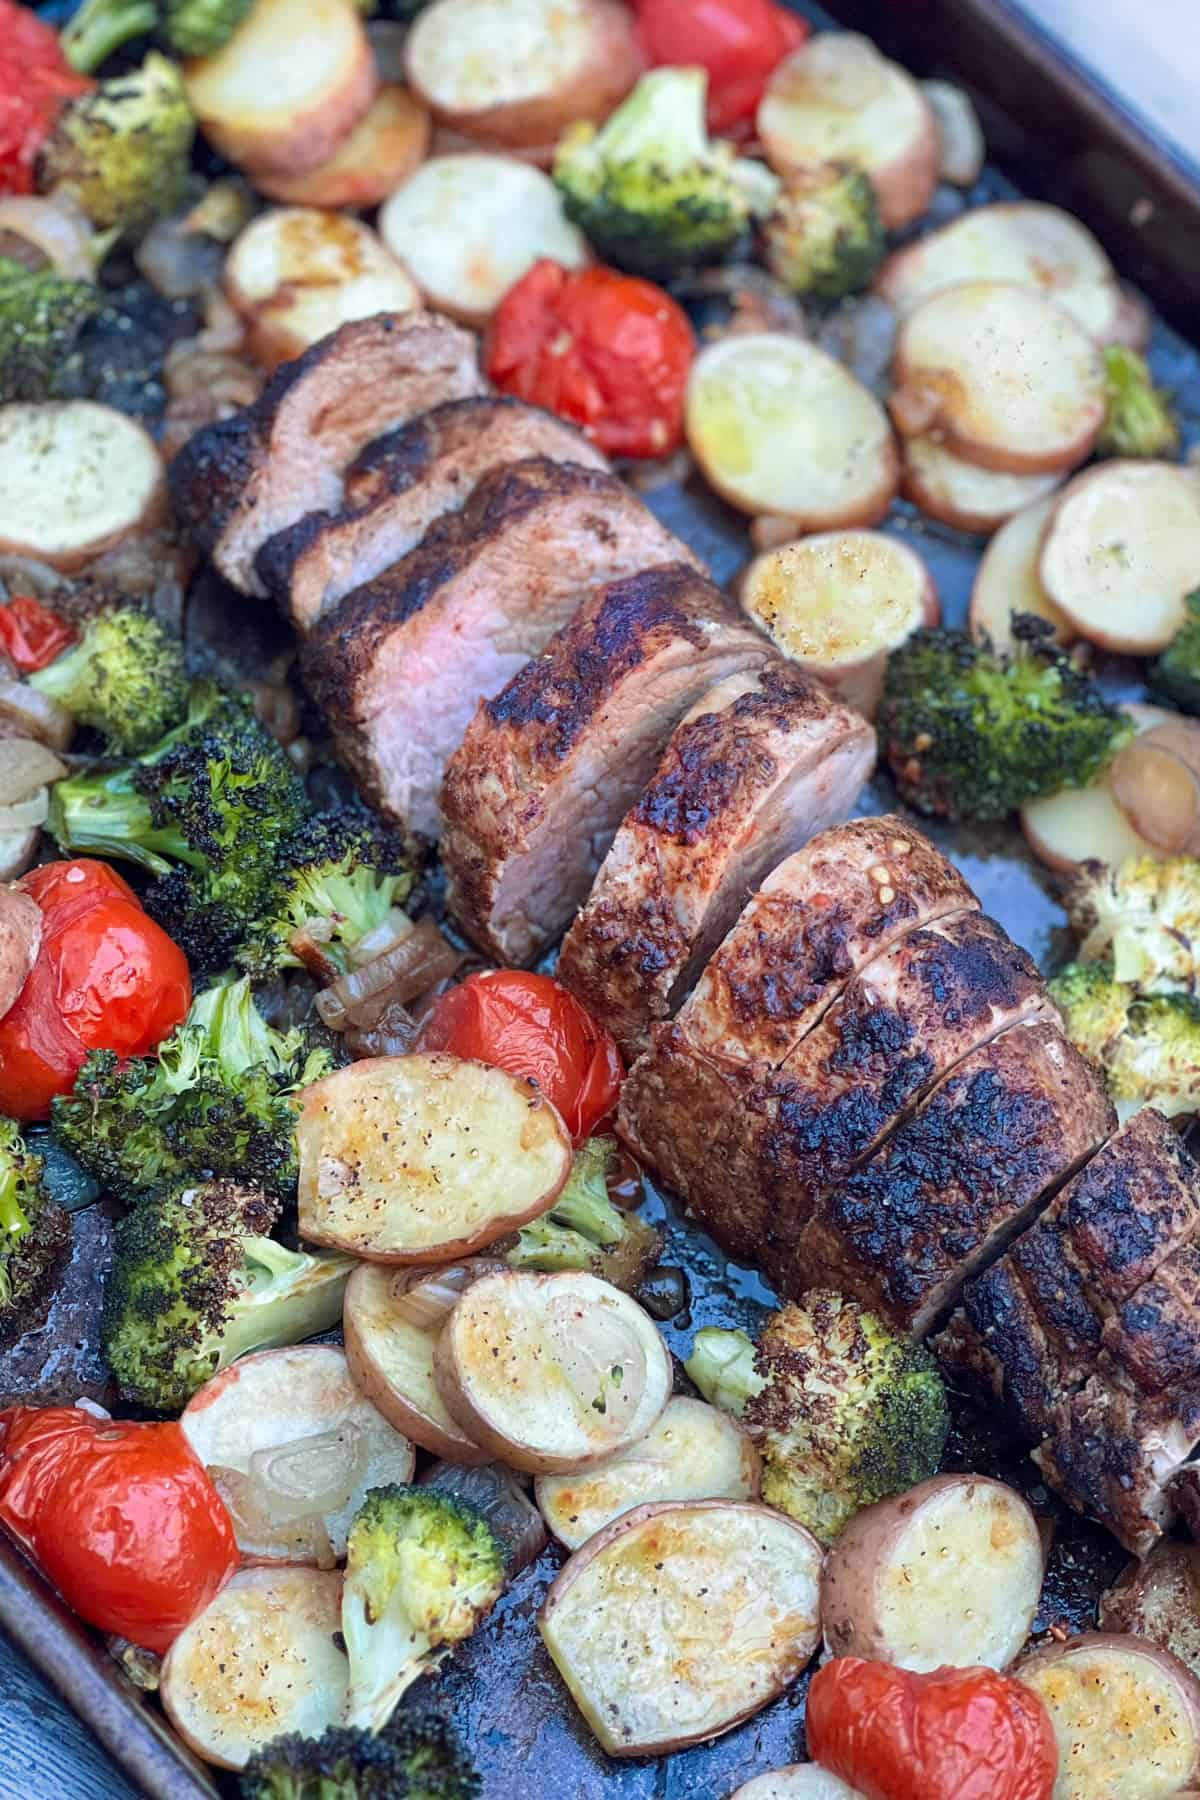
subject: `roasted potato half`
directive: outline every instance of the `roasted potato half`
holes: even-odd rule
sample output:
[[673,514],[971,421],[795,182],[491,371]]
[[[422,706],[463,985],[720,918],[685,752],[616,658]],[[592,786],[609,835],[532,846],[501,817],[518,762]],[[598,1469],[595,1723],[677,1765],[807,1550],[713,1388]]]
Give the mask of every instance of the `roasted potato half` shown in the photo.
[[930,435],[905,439],[901,493],[928,516],[957,529],[976,534],[988,534],[1025,509],[1049,497],[1062,480],[1058,474],[1033,475],[1008,473],[979,467],[950,452]]
[[381,88],[366,115],[323,163],[304,172],[255,172],[255,186],[270,198],[288,206],[365,209],[376,206],[410,177],[428,152],[432,129],[430,115],[402,83],[391,83]]
[[1042,538],[1054,504],[1049,497],[1022,509],[1001,526],[990,542],[978,566],[970,601],[969,626],[973,638],[990,641],[998,650],[1009,651],[1013,646],[1012,619],[1019,612],[1046,619],[1054,628],[1055,642],[1067,646],[1078,636],[1074,626],[1044,591],[1039,572]]
[[[1021,827],[1034,854],[1051,869],[1069,874],[1090,858],[1113,866],[1130,857],[1141,855],[1158,856],[1164,854],[1140,835],[1116,800],[1109,769],[1104,771],[1086,789],[1065,791],[1028,804],[1020,813]],[[1176,717],[1165,708],[1131,703],[1123,709],[1132,716],[1140,732],[1150,731]]]
[[550,1655],[599,1744],[611,1756],[663,1755],[721,1734],[762,1708],[799,1677],[818,1642],[820,1546],[804,1527],[761,1505],[710,1500],[641,1506],[617,1519],[572,1556],[551,1586],[539,1616],[539,1628]]
[[858,1790],[852,1789],[838,1777],[812,1763],[792,1765],[760,1775],[739,1787],[729,1800],[865,1800]]
[[166,514],[166,494],[163,463],[156,446],[142,426],[111,407],[83,400],[13,404],[0,407],[0,551],[37,559],[66,574],[76,573],[111,547],[160,523]]

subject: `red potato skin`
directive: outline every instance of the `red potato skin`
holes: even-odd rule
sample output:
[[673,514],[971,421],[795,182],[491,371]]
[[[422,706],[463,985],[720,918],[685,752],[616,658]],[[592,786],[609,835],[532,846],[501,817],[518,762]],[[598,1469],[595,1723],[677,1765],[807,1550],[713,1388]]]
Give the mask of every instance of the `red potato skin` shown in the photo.
[[1103,423],[1103,407],[1097,406],[1095,419],[1069,443],[1052,453],[1026,453],[1001,449],[958,432],[944,410],[936,386],[904,364],[902,337],[895,367],[895,386],[889,403],[899,430],[909,435],[930,435],[946,450],[977,467],[1002,473],[1036,475],[1069,471],[1085,460],[1092,450]]
[[[357,56],[335,95],[323,95],[317,105],[295,111],[285,123],[271,128],[206,116],[202,110],[196,116],[206,138],[219,152],[244,170],[254,182],[259,175],[293,178],[318,169],[333,156],[344,139],[359,125],[371,108],[379,89],[379,74],[364,31]],[[192,65],[184,64],[185,81]]]
[[29,557],[44,563],[65,575],[79,574],[106,552],[133,537],[148,533],[169,522],[169,509],[165,471],[159,458],[159,472],[139,518],[72,550],[48,552],[38,547],[25,544],[15,538],[0,537],[0,552]]
[[381,89],[369,113],[324,164],[304,173],[257,171],[254,185],[268,197],[286,205],[363,210],[375,207],[407,180],[428,154],[433,127],[429,114],[399,83]]
[[[808,1529],[770,1507],[758,1502],[739,1502],[718,1500],[652,1502],[632,1509],[603,1528],[572,1554],[550,1587],[538,1615],[539,1629],[551,1619],[555,1609],[582,1569],[625,1532],[638,1529],[643,1523],[671,1514],[736,1510],[754,1513],[790,1527],[810,1543],[818,1562],[823,1552]],[[606,1754],[613,1757],[640,1757],[669,1755],[702,1740],[703,1734],[685,1734],[648,1745],[607,1748]],[[723,1735],[771,1703],[760,1699],[729,1719],[721,1729]],[[795,1672],[797,1677],[810,1660],[816,1646],[815,1641]],[[779,1684],[774,1697],[783,1692],[796,1677],[785,1677]]]
[[882,1633],[862,1621],[869,1618],[875,1607],[871,1591],[875,1573],[896,1537],[922,1505],[939,1494],[968,1481],[976,1486],[1002,1490],[1025,1508],[1033,1534],[1039,1532],[1034,1514],[1014,1491],[987,1477],[947,1475],[933,1477],[906,1493],[867,1508],[853,1517],[828,1554],[822,1584],[822,1619],[827,1649],[833,1657],[850,1656],[869,1661],[891,1662],[890,1648]]
[[920,218],[929,207],[940,178],[941,141],[936,119],[931,107],[926,103],[922,129],[906,156],[871,172],[871,180],[876,192],[882,223],[888,231],[896,231]]
[[[896,495],[900,479],[900,455],[893,438],[882,451],[880,480],[857,503],[827,512],[812,511],[793,514],[760,514],[753,519],[750,529],[752,547],[758,552],[774,548],[807,534],[840,529],[869,528],[881,523],[886,516]],[[701,463],[705,480],[722,499],[743,513],[749,509],[732,487],[723,482]]]
[[977,535],[989,535],[1015,515],[1011,512],[996,514],[959,509],[947,503],[927,487],[916,470],[905,462],[900,481],[900,493],[929,517],[960,530]]
[[1187,1779],[1194,1784],[1200,1776],[1200,1681],[1184,1663],[1169,1650],[1146,1639],[1127,1634],[1094,1632],[1084,1634],[1061,1643],[1048,1642],[1024,1659],[1012,1672],[1016,1680],[1023,1680],[1031,1670],[1065,1659],[1082,1650],[1109,1649],[1136,1655],[1155,1664],[1170,1676],[1182,1693],[1196,1739],[1195,1758]]
[[0,1018],[7,1014],[16,1000],[36,960],[42,937],[43,919],[41,910],[33,898],[14,887],[6,886],[0,889]]
[[523,151],[547,167],[558,137],[569,125],[584,120],[602,121],[635,85],[645,66],[629,10],[617,0],[593,0],[593,42],[590,56],[571,81],[551,93],[477,111],[464,111],[440,105],[421,86],[418,63],[411,42],[406,57],[406,78],[441,127],[464,134],[483,148]]

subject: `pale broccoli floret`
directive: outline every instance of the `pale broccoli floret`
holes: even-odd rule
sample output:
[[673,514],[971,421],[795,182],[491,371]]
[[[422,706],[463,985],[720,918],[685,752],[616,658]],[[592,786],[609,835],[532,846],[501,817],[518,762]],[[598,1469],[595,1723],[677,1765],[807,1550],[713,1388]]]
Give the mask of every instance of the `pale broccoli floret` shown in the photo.
[[601,128],[585,122],[572,127],[560,141],[553,172],[567,212],[603,258],[620,268],[662,280],[687,267],[718,259],[732,250],[753,219],[769,212],[778,191],[779,181],[762,163],[739,157],[731,144],[709,140],[705,122],[706,72],[699,68],[665,67],[648,72]]
[[869,178],[862,171],[844,165],[827,165],[788,179],[764,227],[765,260],[772,273],[795,293],[834,301],[866,289],[886,252],[886,237],[880,218],[876,193]]
[[635,1292],[662,1250],[661,1234],[635,1214],[621,1211],[609,1200],[607,1182],[618,1149],[616,1139],[608,1135],[589,1138],[576,1154],[568,1181],[551,1211],[523,1228],[505,1258],[510,1267],[552,1272],[567,1270],[585,1270],[631,1293]]
[[1111,344],[1104,351],[1107,411],[1097,444],[1097,453],[1101,456],[1159,458],[1171,455],[1178,448],[1179,432],[1166,393],[1155,387],[1146,360],[1132,349]]
[[1131,984],[1115,981],[1111,963],[1095,961],[1069,964],[1048,985],[1049,994],[1062,1013],[1067,1037],[1084,1054],[1103,1066],[1111,1043],[1126,1027],[1130,1007],[1137,996]]
[[1088,861],[1072,882],[1067,901],[1072,927],[1080,939],[1079,954],[1085,962],[1110,961],[1116,981],[1133,985],[1141,995],[1176,992],[1193,993],[1200,989],[1200,858],[1179,855],[1160,858],[1144,855],[1127,859],[1117,866]]
[[687,1370],[706,1398],[738,1413],[764,1454],[763,1499],[807,1526],[823,1543],[833,1542],[855,1512],[906,1490],[937,1472],[950,1424],[944,1387],[931,1357],[852,1299],[817,1289],[769,1318],[755,1348],[743,1332],[701,1332]]
[[1050,994],[1063,1013],[1066,1035],[1076,1047],[1100,1065],[1119,1117],[1125,1119],[1145,1105],[1153,1105],[1168,1117],[1200,1112],[1200,1002],[1188,994],[1177,992],[1140,996],[1132,984],[1115,980],[1111,963],[1083,962],[1070,965],[1048,984]]

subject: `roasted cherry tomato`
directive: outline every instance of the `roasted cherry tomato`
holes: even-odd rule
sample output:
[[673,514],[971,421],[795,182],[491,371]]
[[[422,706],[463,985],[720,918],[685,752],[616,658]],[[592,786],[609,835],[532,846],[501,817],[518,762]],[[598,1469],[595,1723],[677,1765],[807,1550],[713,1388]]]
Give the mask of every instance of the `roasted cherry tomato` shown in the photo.
[[0,0],[0,194],[28,194],[34,190],[34,160],[65,101],[90,89],[94,83],[76,74],[63,56],[56,31],[16,0]]
[[100,1419],[77,1407],[14,1407],[0,1413],[0,1520],[34,1559],[76,1613],[91,1624],[161,1654],[236,1571],[240,1558],[229,1513],[178,1423],[142,1423]]
[[148,1053],[182,1020],[191,1002],[190,976],[185,955],[143,909],[128,884],[105,863],[82,859],[45,865],[29,872],[18,885],[43,909],[43,935],[36,962],[13,1006],[0,1021],[0,1112],[22,1120],[45,1119],[54,1096],[70,1091],[89,1050],[110,1048],[123,1058]]
[[769,75],[784,57],[804,43],[809,34],[808,23],[772,0],[637,0],[638,32],[645,54],[652,64],[703,66],[709,74],[708,123],[712,133],[728,133],[752,121]]
[[617,455],[652,458],[666,455],[682,442],[684,394],[695,343],[686,313],[663,290],[646,281],[597,266],[573,273],[551,260],[541,260],[508,292],[494,316],[484,351],[487,374],[501,391],[538,405],[578,425],[602,450]]
[[807,1699],[807,1740],[810,1757],[873,1800],[1051,1800],[1057,1777],[1058,1753],[1050,1718],[1030,1689],[988,1668],[944,1669],[921,1675],[876,1662],[844,1657],[826,1664],[814,1677]]
[[0,645],[22,674],[27,674],[45,668],[74,640],[77,634],[72,626],[31,596],[17,595],[0,608]]
[[515,970],[474,975],[439,998],[420,1031],[417,1047],[422,1050],[444,1050],[461,1057],[486,1063],[532,1080],[559,1111],[577,1145],[611,1119],[619,1097],[624,1072],[619,1050],[613,1038],[564,987],[549,977]]

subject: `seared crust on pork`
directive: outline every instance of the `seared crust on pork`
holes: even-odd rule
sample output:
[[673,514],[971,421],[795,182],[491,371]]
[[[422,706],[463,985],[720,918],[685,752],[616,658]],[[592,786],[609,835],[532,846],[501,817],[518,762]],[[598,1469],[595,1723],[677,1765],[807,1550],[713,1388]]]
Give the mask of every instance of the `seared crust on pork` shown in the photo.
[[263,595],[267,590],[253,563],[263,542],[312,510],[338,508],[343,498],[343,470],[368,442],[439,401],[483,391],[474,336],[444,318],[418,314],[386,314],[348,323],[278,370],[250,408],[196,432],[174,459],[167,473],[176,516],[229,582],[247,594]]
[[583,909],[564,941],[556,974],[606,1024],[630,1059],[649,1047],[649,1025],[670,1016],[727,930],[745,896],[789,852],[848,813],[874,763],[875,736],[865,721],[792,666],[775,662],[760,671],[729,676],[701,700],[675,731],[656,773],[624,820]]
[[[487,952],[505,963],[529,963],[560,934],[584,896],[622,814],[643,787],[671,728],[705,690],[732,670],[760,667],[774,656],[766,640],[739,621],[718,589],[688,565],[672,562],[612,584],[594,595],[497,696],[481,704],[460,747],[448,763],[442,791],[442,857],[450,878],[448,904],[459,925]],[[804,683],[807,710],[824,725],[838,710],[814,684]]]

